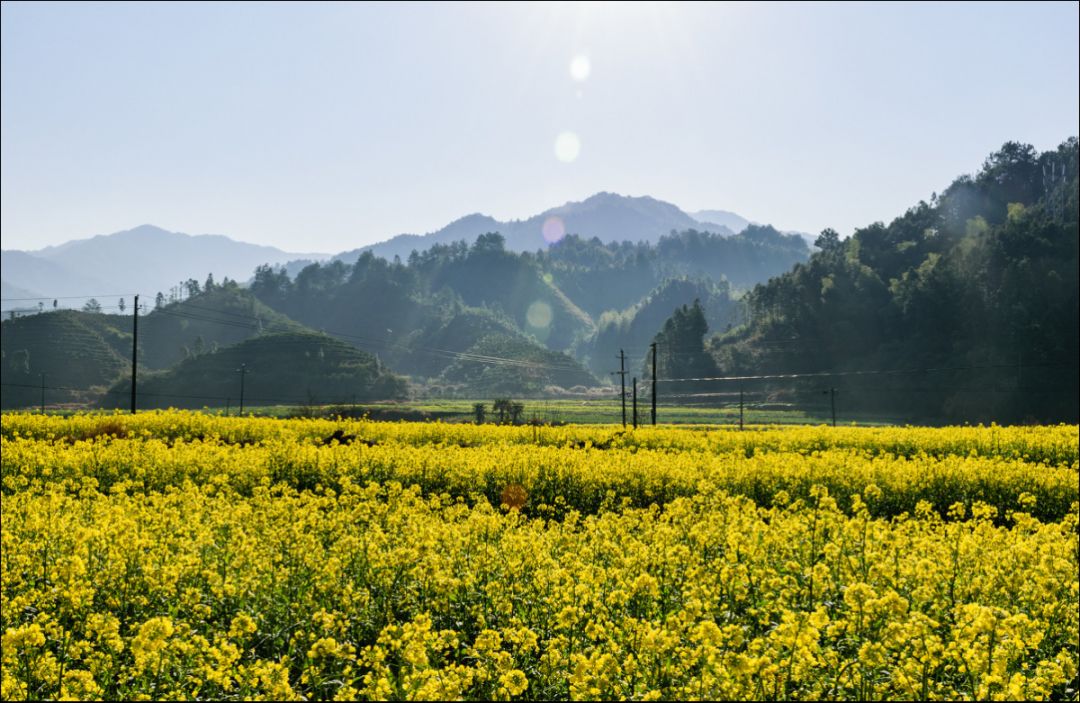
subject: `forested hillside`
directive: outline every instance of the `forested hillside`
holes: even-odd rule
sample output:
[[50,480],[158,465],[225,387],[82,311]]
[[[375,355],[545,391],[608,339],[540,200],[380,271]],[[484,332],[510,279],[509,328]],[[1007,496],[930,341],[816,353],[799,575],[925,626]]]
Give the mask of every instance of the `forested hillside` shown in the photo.
[[[710,331],[723,331],[742,321],[743,303],[734,298],[727,280],[691,279],[668,279],[638,303],[620,312],[607,312],[601,316],[596,335],[587,348],[591,367],[599,373],[610,369],[621,350],[625,352],[633,368],[637,367],[648,351],[648,346],[676,311],[683,306],[699,301],[705,323]],[[672,352],[665,349],[665,355]]]
[[[47,404],[83,403],[98,401],[107,388],[122,378],[130,378],[133,326],[132,315],[69,310],[57,310],[7,320],[2,323],[3,383],[3,408],[40,404],[43,378]],[[215,284],[211,277],[207,284],[190,286],[190,298],[172,303],[140,301],[138,364],[144,372],[167,369],[187,359],[213,353],[265,333],[305,332],[309,330],[265,306],[233,281]],[[127,399],[117,397],[116,402],[123,404]]]
[[[406,382],[383,367],[375,357],[328,335],[305,332],[263,334],[218,351],[192,355],[166,371],[148,374],[139,380],[139,408],[186,408],[240,406],[242,389],[247,405],[340,403],[401,398],[406,396]],[[103,398],[101,404],[105,407],[127,407],[130,390],[130,377],[117,382]]]
[[553,350],[566,350],[578,339],[589,335],[595,330],[594,321],[546,277],[531,256],[522,256],[506,250],[503,236],[495,233],[481,235],[471,247],[461,242],[447,246],[440,245],[409,257],[409,265],[427,291],[450,290],[469,305],[494,307],[503,311],[521,328]]
[[[395,370],[438,383],[477,389],[494,387],[528,393],[544,386],[591,385],[600,382],[582,369],[578,361],[588,361],[595,372],[605,377],[619,348],[646,345],[675,309],[700,298],[713,329],[723,329],[741,320],[742,306],[727,279],[728,274],[746,286],[783,272],[809,254],[801,237],[780,234],[771,227],[752,226],[739,235],[727,236],[691,230],[662,237],[658,243],[608,244],[572,235],[537,253],[512,253],[499,233],[483,234],[473,243],[438,244],[394,263],[364,251],[352,264],[339,260],[306,266],[294,278],[281,268],[259,267],[250,288],[262,303],[312,328],[321,329],[378,354]],[[460,357],[467,354],[532,361],[480,374],[478,363]]]
[[667,279],[687,276],[729,281],[736,289],[746,289],[790,270],[793,265],[806,260],[810,252],[805,240],[796,235],[784,235],[770,226],[751,225],[738,235],[728,236],[694,230],[675,232],[660,238],[656,244],[626,242],[605,244],[596,238],[587,239],[571,235],[536,255],[538,265],[551,276],[553,282],[581,308],[597,319],[604,311],[621,311],[636,304]]
[[130,323],[126,331],[102,322],[106,319],[121,317],[62,310],[34,315],[3,322],[0,349],[3,365],[1,403],[3,408],[34,406],[42,402],[41,386],[49,385],[44,401],[51,403],[87,402],[95,398],[126,369],[130,369]]
[[903,412],[909,418],[948,421],[1077,420],[1078,411],[1078,228],[1077,141],[1075,137],[1042,154],[1029,145],[1010,142],[989,157],[976,175],[959,177],[941,193],[913,207],[887,225],[879,222],[858,230],[846,241],[828,229],[816,240],[820,251],[785,274],[755,288],[748,299],[752,322],[714,341],[713,350],[723,372],[732,374],[844,372],[848,375],[787,384],[805,394],[819,394],[821,386],[836,386],[848,408]]
[[[193,295],[186,299],[152,308],[140,322],[140,362],[151,369],[165,369],[187,358],[236,344],[264,332],[304,332],[306,328],[262,304],[248,291],[229,281],[222,285],[211,281],[191,291]],[[129,332],[131,327],[130,317],[122,317],[118,319]]]
[[[266,304],[299,321],[376,354],[392,369],[441,385],[460,386],[479,376],[462,370],[462,361],[499,366],[498,388],[516,387],[518,392],[550,385],[591,385],[597,382],[575,359],[541,344],[547,329],[572,337],[566,330],[577,324],[579,333],[588,333],[592,321],[577,309],[517,257],[498,248],[487,250],[488,237],[471,247],[439,247],[421,262],[414,257],[409,265],[387,261],[365,251],[352,266],[339,261],[308,266],[293,280],[280,269],[259,268],[250,291]],[[477,305],[468,305],[461,294],[443,283],[452,279]],[[512,357],[491,353],[492,348],[510,348]],[[521,315],[516,318],[507,313],[507,307]]]

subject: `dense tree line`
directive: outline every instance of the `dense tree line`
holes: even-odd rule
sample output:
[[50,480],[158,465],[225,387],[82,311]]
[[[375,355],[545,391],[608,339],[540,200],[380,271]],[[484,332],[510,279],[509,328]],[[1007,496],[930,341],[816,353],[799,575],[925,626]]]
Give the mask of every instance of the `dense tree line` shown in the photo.
[[[734,296],[726,280],[675,278],[666,281],[637,304],[621,312],[609,311],[600,317],[597,334],[587,349],[590,366],[598,372],[607,372],[622,349],[635,362],[640,359],[650,343],[675,313],[692,303],[700,310],[703,322],[709,330],[721,332],[742,321],[745,304]],[[700,334],[694,344],[700,346],[703,340]],[[674,350],[665,346],[669,355]]]
[[738,235],[732,236],[689,230],[664,236],[655,245],[648,242],[603,243],[598,239],[569,235],[535,256],[538,264],[575,303],[595,318],[607,311],[621,311],[637,303],[669,279],[687,277],[726,281],[735,289],[743,290],[790,270],[795,263],[805,261],[810,254],[808,244],[799,236],[782,234],[770,226],[752,225]]
[[362,253],[352,266],[339,261],[306,266],[292,280],[283,270],[260,266],[250,288],[263,303],[313,328],[335,335],[362,349],[376,353],[391,369],[453,386],[480,378],[470,369],[478,364],[474,358],[492,356],[491,349],[510,348],[534,365],[499,366],[499,375],[486,374],[484,385],[507,391],[533,390],[549,385],[565,386],[596,382],[576,361],[555,351],[556,364],[548,355],[552,352],[528,332],[526,300],[549,302],[555,327],[560,310],[555,293],[538,272],[504,249],[499,234],[482,235],[474,245],[437,246],[405,264]]
[[752,322],[714,341],[713,348],[722,371],[729,373],[770,373],[910,370],[918,373],[843,376],[786,386],[805,394],[819,393],[821,385],[839,386],[848,408],[898,413],[917,420],[978,421],[1076,420],[1078,412],[1078,232],[1077,139],[1072,137],[1054,150],[1039,154],[1032,146],[1009,142],[987,159],[977,175],[957,178],[944,192],[916,205],[887,225],[877,221],[844,240],[833,230],[822,231],[815,255],[789,272],[755,288],[747,299]]
[[[402,260],[387,261],[364,251],[352,266],[340,260],[308,265],[292,277],[283,269],[266,266],[258,268],[250,289],[262,303],[310,327],[327,331],[377,354],[394,370],[451,384],[479,384],[506,392],[529,392],[545,386],[591,385],[597,382],[572,357],[597,360],[593,368],[602,372],[620,347],[646,345],[673,309],[701,298],[715,327],[722,330],[738,319],[742,308],[726,275],[745,282],[763,280],[806,258],[809,249],[801,237],[781,234],[771,227],[753,227],[736,237],[690,231],[668,235],[657,244],[607,244],[570,235],[548,249],[536,253],[508,251],[500,233],[482,234],[476,241],[437,245]],[[453,358],[461,354],[490,355],[497,349],[510,350],[556,374],[506,366],[480,373],[478,365]],[[569,353],[551,358],[547,352]]]
[[[713,378],[719,373],[715,360],[706,350],[705,339],[708,329],[705,312],[699,300],[695,300],[692,305],[681,305],[665,322],[661,330],[653,339],[656,346],[656,374],[659,379],[690,379]],[[706,386],[706,382],[696,380],[682,381],[671,380],[663,389],[665,394],[677,396],[684,393],[691,393]]]

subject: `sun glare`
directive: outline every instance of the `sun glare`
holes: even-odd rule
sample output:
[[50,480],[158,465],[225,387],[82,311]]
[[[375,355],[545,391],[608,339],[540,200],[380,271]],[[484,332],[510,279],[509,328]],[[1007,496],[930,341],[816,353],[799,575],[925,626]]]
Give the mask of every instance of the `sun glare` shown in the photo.
[[591,63],[589,57],[584,54],[577,54],[571,61],[569,67],[570,74],[573,80],[580,82],[586,81],[591,72]]
[[563,131],[556,138],[554,146],[556,158],[565,163],[571,163],[575,161],[580,153],[581,144],[579,136],[571,131]]

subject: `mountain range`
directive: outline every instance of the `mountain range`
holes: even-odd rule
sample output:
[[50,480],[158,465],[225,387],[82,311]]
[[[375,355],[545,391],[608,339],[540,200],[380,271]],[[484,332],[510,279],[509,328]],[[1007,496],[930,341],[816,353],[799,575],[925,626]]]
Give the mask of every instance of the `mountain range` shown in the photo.
[[601,191],[582,201],[569,202],[549,209],[523,220],[500,221],[490,216],[478,213],[467,215],[434,232],[423,235],[401,234],[385,241],[338,254],[335,258],[351,263],[361,252],[369,250],[377,256],[390,259],[396,256],[406,259],[413,250],[422,251],[436,244],[447,244],[461,240],[471,243],[478,235],[489,232],[498,232],[503,235],[507,249],[518,252],[542,249],[559,240],[567,234],[577,234],[585,238],[596,238],[605,243],[626,241],[656,243],[660,237],[671,232],[693,229],[725,235],[734,234],[748,226],[749,221],[737,215],[723,211],[704,211],[705,214],[720,216],[726,223],[700,219],[685,212],[673,204],[647,196],[635,197]]
[[[258,265],[283,266],[292,276],[309,263],[331,258],[328,254],[286,252],[274,247],[239,242],[222,235],[189,235],[146,224],[129,230],[72,241],[34,251],[4,250],[0,259],[0,280],[2,287],[0,310],[25,309],[37,306],[39,296],[48,305],[51,299],[64,299],[67,307],[80,307],[89,296],[104,298],[101,303],[112,304],[119,297],[137,292],[148,298],[159,291],[166,293],[192,277],[201,283],[211,273],[220,281],[225,277],[243,282],[249,280]],[[523,220],[500,221],[479,213],[467,215],[428,235],[400,234],[385,241],[336,254],[332,258],[351,264],[365,250],[391,261],[396,256],[406,259],[414,250],[423,251],[434,245],[460,241],[473,242],[481,233],[500,232],[509,251],[541,250],[572,233],[606,242],[654,242],[673,231],[695,230],[729,236],[743,230],[750,222],[736,213],[720,210],[704,210],[691,215],[670,203],[646,196],[636,198],[602,191],[580,202],[568,202]]]
[[34,307],[38,301],[25,299],[40,297],[48,304],[50,299],[67,299],[68,306],[81,306],[87,297],[96,297],[110,303],[116,298],[138,293],[150,298],[159,291],[166,292],[192,277],[202,283],[212,273],[219,281],[226,277],[242,281],[247,280],[257,266],[267,263],[275,264],[303,258],[326,258],[326,254],[291,253],[272,247],[240,242],[222,235],[189,235],[146,224],[125,231],[72,241],[34,251],[5,250],[0,257],[0,275],[4,310]]

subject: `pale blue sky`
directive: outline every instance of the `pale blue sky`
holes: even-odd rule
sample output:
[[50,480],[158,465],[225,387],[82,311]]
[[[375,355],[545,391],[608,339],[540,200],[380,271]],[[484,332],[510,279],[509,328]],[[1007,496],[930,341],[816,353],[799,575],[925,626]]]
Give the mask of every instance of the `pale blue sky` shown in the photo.
[[[1046,149],[1077,133],[1080,120],[1078,4],[672,4],[654,3],[468,4],[57,4],[5,2],[2,7],[2,247],[28,249],[149,223],[188,233],[219,233],[292,251],[336,252],[408,232],[429,232],[464,214],[480,211],[502,219],[521,218],[601,190],[658,197],[688,210],[725,209],[784,228],[815,232],[830,225],[846,235],[855,227],[893,217],[962,173],[975,171],[988,153],[1012,138]],[[554,140],[564,130],[578,134],[581,152],[571,164],[556,159]],[[570,64],[577,55],[587,55],[591,69],[584,82],[572,78]]]

